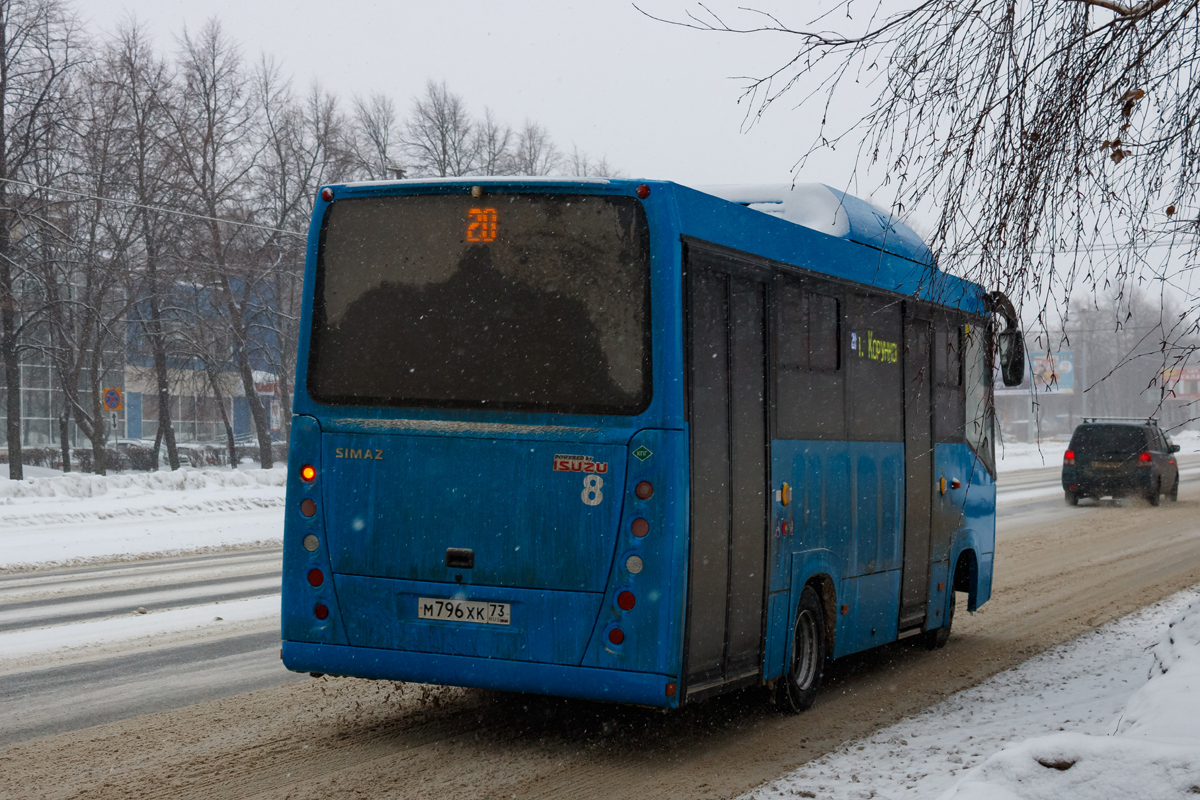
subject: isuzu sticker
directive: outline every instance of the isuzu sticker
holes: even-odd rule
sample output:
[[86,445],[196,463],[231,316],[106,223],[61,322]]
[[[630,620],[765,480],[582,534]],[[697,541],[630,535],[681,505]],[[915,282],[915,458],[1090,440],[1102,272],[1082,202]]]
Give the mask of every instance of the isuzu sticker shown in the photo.
[[608,470],[608,462],[596,462],[592,456],[582,455],[569,455],[555,454],[553,461],[553,471],[605,474]]

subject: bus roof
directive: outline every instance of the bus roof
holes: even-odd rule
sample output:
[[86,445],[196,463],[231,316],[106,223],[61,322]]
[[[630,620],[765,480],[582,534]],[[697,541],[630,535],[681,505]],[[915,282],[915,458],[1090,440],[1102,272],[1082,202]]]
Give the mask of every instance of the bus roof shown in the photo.
[[[682,234],[808,270],[979,314],[985,313],[983,289],[979,285],[939,271],[929,247],[913,229],[868,202],[823,184],[777,184],[704,186],[693,188],[667,181],[567,176],[465,176],[450,178],[425,178],[344,183],[346,188],[367,190],[427,186],[501,185],[515,189],[525,185],[569,187],[573,185],[631,190],[640,183],[661,187],[673,195]],[[863,247],[874,253],[864,258]]]

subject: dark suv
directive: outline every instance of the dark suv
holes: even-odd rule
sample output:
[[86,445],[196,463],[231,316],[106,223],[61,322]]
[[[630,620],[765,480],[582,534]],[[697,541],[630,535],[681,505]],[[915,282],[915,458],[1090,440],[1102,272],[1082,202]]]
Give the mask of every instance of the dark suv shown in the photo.
[[1062,482],[1068,505],[1076,505],[1081,498],[1140,496],[1157,506],[1164,491],[1172,501],[1177,500],[1179,480],[1178,467],[1174,455],[1180,448],[1169,440],[1154,420],[1120,422],[1086,418],[1074,431],[1068,450],[1064,454]]

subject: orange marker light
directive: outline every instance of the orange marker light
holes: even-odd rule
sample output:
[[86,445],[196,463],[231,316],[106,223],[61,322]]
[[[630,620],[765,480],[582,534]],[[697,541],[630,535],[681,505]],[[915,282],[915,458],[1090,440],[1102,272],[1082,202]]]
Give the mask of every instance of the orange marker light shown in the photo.
[[300,477],[305,482],[312,482],[316,476],[316,469],[311,465],[304,465],[300,471]]

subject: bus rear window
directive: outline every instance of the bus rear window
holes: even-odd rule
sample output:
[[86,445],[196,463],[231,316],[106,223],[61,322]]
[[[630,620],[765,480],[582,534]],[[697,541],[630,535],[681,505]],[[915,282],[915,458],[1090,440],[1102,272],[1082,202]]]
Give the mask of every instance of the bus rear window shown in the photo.
[[649,235],[643,206],[632,197],[547,194],[494,194],[475,199],[464,193],[344,199],[332,204],[325,219],[319,258],[308,376],[309,394],[322,403],[442,408],[486,408],[574,413],[638,414],[650,399]]

